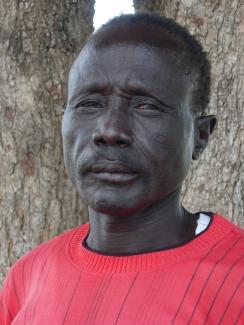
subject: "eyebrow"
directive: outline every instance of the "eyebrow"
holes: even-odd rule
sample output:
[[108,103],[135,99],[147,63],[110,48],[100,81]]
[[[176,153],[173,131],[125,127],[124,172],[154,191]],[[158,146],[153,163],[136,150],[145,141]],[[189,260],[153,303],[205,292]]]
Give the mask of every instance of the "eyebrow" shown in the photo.
[[130,94],[143,97],[143,96],[147,97],[151,97],[153,98],[162,104],[162,105],[171,109],[173,109],[175,108],[167,104],[160,99],[159,99],[155,96],[149,92],[144,87],[140,85],[141,86],[129,86],[129,92]]
[[79,92],[81,94],[85,93],[86,94],[100,92],[105,93],[109,92],[110,89],[111,91],[111,87],[107,85],[97,82],[89,84],[85,84]]
[[98,82],[93,82],[95,83],[88,83],[81,87],[78,87],[72,88],[73,89],[68,91],[69,95],[68,97],[69,99],[69,103],[70,101],[72,102],[77,100],[82,96],[87,96],[91,94],[98,93],[108,94],[111,88],[106,85]]

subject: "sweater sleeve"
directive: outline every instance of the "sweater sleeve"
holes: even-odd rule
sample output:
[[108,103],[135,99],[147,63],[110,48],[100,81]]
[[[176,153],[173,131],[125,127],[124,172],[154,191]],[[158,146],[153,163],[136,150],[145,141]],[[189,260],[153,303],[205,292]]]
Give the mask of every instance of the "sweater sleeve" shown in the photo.
[[19,308],[17,297],[13,276],[13,269],[11,269],[7,276],[7,277],[4,283],[3,287],[0,292],[0,325],[6,325],[11,324],[15,316],[18,312]]

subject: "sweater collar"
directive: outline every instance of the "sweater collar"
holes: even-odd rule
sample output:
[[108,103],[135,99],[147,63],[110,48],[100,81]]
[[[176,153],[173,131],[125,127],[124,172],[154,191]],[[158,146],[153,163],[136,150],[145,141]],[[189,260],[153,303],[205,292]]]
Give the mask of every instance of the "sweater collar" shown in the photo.
[[202,232],[191,240],[179,246],[152,252],[136,254],[134,255],[113,256],[101,254],[93,251],[86,247],[84,243],[89,231],[89,223],[85,224],[75,229],[67,246],[67,252],[73,263],[80,268],[85,269],[90,272],[107,273],[122,273],[137,272],[145,270],[153,270],[165,267],[171,264],[177,263],[191,257],[207,254],[210,249],[221,241],[234,227],[230,222],[226,220],[220,215],[214,214],[210,223],[206,230]]

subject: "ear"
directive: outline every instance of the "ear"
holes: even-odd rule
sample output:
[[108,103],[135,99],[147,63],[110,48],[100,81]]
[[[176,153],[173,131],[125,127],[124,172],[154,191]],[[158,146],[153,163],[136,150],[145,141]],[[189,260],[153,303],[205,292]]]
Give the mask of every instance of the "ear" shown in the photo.
[[201,116],[196,118],[195,123],[195,143],[192,158],[193,160],[197,160],[205,148],[208,142],[209,138],[209,137],[212,133],[216,125],[217,120],[215,116],[213,115],[209,115],[207,116]]

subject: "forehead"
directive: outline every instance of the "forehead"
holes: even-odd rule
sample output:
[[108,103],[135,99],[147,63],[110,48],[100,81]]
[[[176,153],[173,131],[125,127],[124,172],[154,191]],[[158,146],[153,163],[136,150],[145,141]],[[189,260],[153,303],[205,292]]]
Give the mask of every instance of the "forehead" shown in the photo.
[[[92,63],[94,69],[95,67],[95,56],[99,55],[99,63],[108,60],[117,61],[117,65],[125,62],[128,66],[131,64],[135,65],[136,58],[140,64],[141,63],[151,64],[152,59],[155,64],[161,64],[165,61],[166,53],[168,56],[168,61],[171,57],[172,68],[173,65],[182,71],[188,69],[187,73],[191,70],[190,57],[189,53],[186,49],[185,43],[177,36],[173,33],[156,26],[139,23],[140,24],[129,25],[124,24],[117,26],[112,26],[100,30],[94,34],[92,36],[85,47],[83,48],[74,65],[73,68],[79,69],[79,68],[85,60],[85,65]],[[123,64],[123,68],[125,68],[126,64]],[[109,65],[106,69],[110,69]],[[120,57],[122,62],[119,62]],[[151,66],[152,69],[156,67]]]
[[190,70],[182,66],[186,56],[182,53],[180,54],[172,50],[150,46],[147,44],[141,43],[137,44],[125,43],[116,43],[105,47],[99,47],[91,45],[87,46],[82,50],[71,68],[71,72],[77,72],[81,74],[88,69],[91,72],[102,68],[106,71],[112,70],[114,72],[126,70],[131,71],[132,68],[136,70],[140,68],[142,64],[145,64],[143,71],[145,72],[149,70],[154,74],[159,74],[159,70],[158,67],[165,67],[170,64],[170,68],[176,72],[178,69],[178,72],[183,74]]
[[69,93],[76,93],[81,90],[100,89],[107,87],[116,87],[124,90],[135,89],[145,89],[158,96],[160,94],[170,98],[172,105],[178,105],[177,96],[182,98],[182,94],[191,90],[191,80],[189,77],[189,71],[186,71],[186,65],[183,64],[184,56],[170,49],[160,48],[143,43],[115,43],[103,47],[99,47],[92,45],[86,46],[80,54],[71,69],[69,81]]

